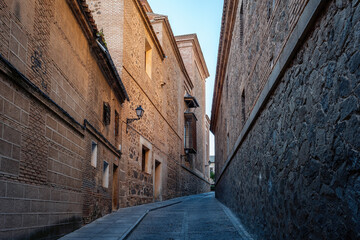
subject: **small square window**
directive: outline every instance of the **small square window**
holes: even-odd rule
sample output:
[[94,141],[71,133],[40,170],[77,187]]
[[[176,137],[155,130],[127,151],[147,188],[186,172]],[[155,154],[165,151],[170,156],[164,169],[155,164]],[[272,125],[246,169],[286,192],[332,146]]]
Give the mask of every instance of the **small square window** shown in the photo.
[[108,188],[109,182],[109,165],[105,160],[103,163],[103,173],[102,186],[106,188]]
[[93,141],[91,143],[91,165],[94,167],[98,166],[97,165],[97,143]]

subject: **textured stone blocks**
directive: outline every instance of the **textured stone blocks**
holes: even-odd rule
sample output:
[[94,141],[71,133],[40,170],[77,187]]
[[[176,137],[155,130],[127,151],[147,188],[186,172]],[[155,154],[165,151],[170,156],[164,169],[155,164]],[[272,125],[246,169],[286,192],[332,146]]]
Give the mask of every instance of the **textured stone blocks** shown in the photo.
[[[357,177],[354,171],[360,167],[357,163],[359,158],[358,145],[355,136],[359,120],[356,114],[360,101],[355,92],[358,83],[352,69],[345,65],[351,58],[348,53],[354,56],[359,50],[353,47],[352,43],[359,26],[358,22],[349,22],[356,10],[351,7],[350,1],[336,1],[330,2],[324,1],[323,12],[315,16],[316,20],[293,58],[287,60],[292,62],[286,67],[278,84],[241,144],[237,148],[232,160],[216,185],[217,197],[235,211],[248,228],[259,238],[270,239],[296,239],[315,238],[338,239],[344,238],[355,239],[359,238],[359,227],[357,213],[359,202],[354,200]],[[222,125],[217,125],[216,136],[217,167],[223,167],[224,157],[218,153],[225,152],[226,146],[223,142],[226,131]],[[229,76],[246,77],[233,66],[229,66]],[[218,121],[223,123],[229,121],[229,113],[223,108]],[[261,85],[251,88],[250,93],[255,95],[262,91]],[[238,87],[237,83],[229,83],[229,90]],[[255,42],[249,41],[247,47],[255,46]],[[222,100],[224,105],[233,98]],[[235,124],[239,122],[236,118],[230,118]],[[225,95],[227,89],[225,84],[223,90]],[[261,11],[261,6],[257,6],[257,11]],[[230,55],[230,62],[235,57]],[[255,16],[248,14],[249,19]],[[284,9],[284,17],[288,14]],[[284,6],[279,5],[278,11]],[[263,67],[260,63],[259,70]],[[237,50],[231,49],[238,54]]]

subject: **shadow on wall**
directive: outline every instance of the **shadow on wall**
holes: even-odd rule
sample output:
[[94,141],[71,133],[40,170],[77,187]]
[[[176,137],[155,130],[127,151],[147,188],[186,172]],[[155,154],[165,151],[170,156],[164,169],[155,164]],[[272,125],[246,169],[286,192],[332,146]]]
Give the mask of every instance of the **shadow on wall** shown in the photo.
[[[52,226],[45,227],[32,233],[29,235],[24,235],[15,239],[20,240],[29,239],[34,240],[45,239],[56,239],[61,237],[66,234],[74,231],[82,226],[82,221],[81,217],[72,217],[58,222]],[[53,237],[49,238],[49,236]]]

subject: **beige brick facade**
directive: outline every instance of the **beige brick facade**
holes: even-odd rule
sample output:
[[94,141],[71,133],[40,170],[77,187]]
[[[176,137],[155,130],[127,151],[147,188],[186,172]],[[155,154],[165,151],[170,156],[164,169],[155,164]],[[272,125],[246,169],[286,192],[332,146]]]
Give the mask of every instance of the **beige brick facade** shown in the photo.
[[[186,47],[191,54],[188,59],[178,47],[183,41],[174,37],[167,19],[152,13],[146,13],[140,1],[101,1],[49,0],[36,1],[0,0],[0,120],[0,239],[56,238],[119,208],[191,194],[209,191],[210,187],[205,169],[207,125],[205,115],[205,79],[209,76],[195,35],[189,36],[191,44]],[[184,113],[186,106],[184,99],[185,92],[191,94],[199,100],[200,107],[196,109],[198,152],[189,156],[184,156]],[[136,118],[135,108],[140,105],[146,111],[139,121],[127,123],[127,118]],[[106,44],[96,34],[103,31]],[[146,167],[141,166],[146,156]]]

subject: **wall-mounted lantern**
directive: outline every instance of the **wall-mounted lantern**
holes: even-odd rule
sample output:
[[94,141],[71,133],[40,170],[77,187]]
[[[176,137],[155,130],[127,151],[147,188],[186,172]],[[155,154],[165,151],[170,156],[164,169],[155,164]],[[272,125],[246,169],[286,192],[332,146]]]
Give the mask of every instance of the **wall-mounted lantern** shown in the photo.
[[141,119],[144,113],[144,109],[141,106],[140,104],[136,109],[136,112],[137,118],[133,118],[131,119],[127,118],[126,124],[127,123],[126,133],[128,133],[128,124],[129,124],[134,121],[139,120]]
[[185,162],[190,162],[190,155],[189,157],[190,153],[188,149],[185,149],[185,155],[182,155],[181,153],[180,158],[185,160]]

